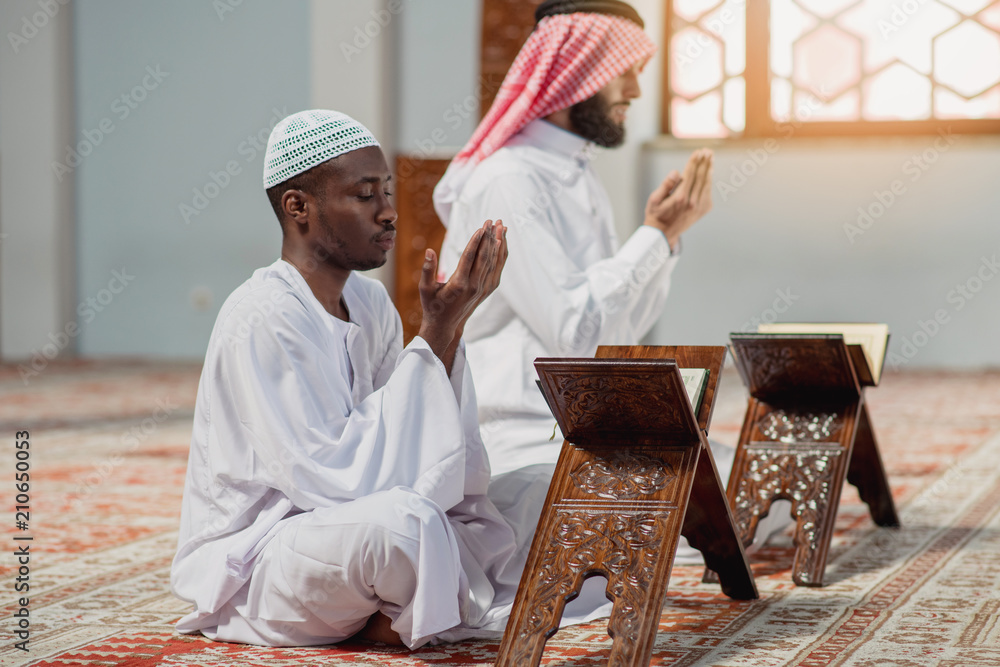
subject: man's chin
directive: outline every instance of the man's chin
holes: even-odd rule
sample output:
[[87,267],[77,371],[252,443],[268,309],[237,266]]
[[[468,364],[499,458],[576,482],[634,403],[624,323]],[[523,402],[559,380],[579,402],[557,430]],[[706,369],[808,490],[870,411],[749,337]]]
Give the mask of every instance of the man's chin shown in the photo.
[[358,271],[370,271],[381,267],[385,265],[387,261],[387,253],[385,253],[379,258],[374,258],[364,261],[358,262],[358,263],[353,270]]
[[625,127],[618,126],[618,132],[613,133],[609,132],[602,133],[602,135],[598,138],[593,139],[594,143],[605,148],[616,148],[624,144],[626,137]]

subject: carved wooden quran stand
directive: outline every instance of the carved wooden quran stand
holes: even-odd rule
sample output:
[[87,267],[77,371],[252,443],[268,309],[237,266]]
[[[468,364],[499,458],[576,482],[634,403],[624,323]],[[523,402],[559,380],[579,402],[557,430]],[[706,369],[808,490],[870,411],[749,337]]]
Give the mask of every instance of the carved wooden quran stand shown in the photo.
[[[607,630],[613,641],[609,665],[648,665],[679,536],[701,551],[707,564],[720,575],[723,592],[734,599],[756,599],[757,590],[705,437],[725,347],[634,347],[598,349],[598,359],[537,359],[535,363],[545,395],[565,438],[496,663],[513,667],[539,664],[546,640],[556,631],[566,602],[577,595],[585,579],[599,574],[608,578],[607,595],[614,602]],[[710,369],[709,379],[697,418],[685,393],[678,367]]]
[[[874,521],[881,526],[899,526],[899,522],[863,396],[863,387],[874,384],[859,346],[845,345],[841,335],[793,334],[732,334],[731,339],[737,366],[751,395],[726,492],[744,545],[752,541],[759,519],[767,514],[774,499],[788,499],[792,505],[792,516],[796,519],[793,582],[803,586],[821,586],[844,479],[857,486],[861,499],[868,504]],[[713,581],[712,572],[706,572],[705,581]]]

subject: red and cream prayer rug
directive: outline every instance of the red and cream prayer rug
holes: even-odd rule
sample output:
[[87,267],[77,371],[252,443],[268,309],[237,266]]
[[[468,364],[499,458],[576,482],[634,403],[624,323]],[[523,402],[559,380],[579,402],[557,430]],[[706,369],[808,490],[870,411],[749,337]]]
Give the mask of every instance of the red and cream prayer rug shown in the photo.
[[[16,366],[0,367],[2,518],[0,525],[0,665],[202,666],[261,665],[492,665],[498,642],[469,642],[407,651],[357,643],[296,649],[271,649],[219,643],[175,633],[172,625],[188,608],[169,593],[168,574],[174,547],[198,374],[198,366],[118,362],[53,363],[25,382]],[[788,536],[780,536],[752,558],[761,599],[737,603],[720,594],[718,587],[700,583],[701,568],[675,567],[652,660],[655,665],[950,666],[1000,666],[1000,373],[908,372],[888,375],[868,396],[873,422],[904,526],[899,530],[875,528],[851,486],[844,491],[824,589],[796,588],[789,579],[793,548]],[[562,630],[548,643],[544,665],[597,665],[606,663],[610,642],[602,622]],[[713,439],[734,443],[745,402],[738,377],[726,374],[712,432]],[[15,473],[29,472],[27,492],[15,488]]]

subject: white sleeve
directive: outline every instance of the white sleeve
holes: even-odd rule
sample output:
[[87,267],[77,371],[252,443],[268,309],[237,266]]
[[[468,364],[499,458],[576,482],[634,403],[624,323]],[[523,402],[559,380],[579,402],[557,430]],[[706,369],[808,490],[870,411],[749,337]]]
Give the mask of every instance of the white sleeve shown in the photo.
[[[509,255],[497,293],[530,328],[546,348],[564,356],[592,356],[598,344],[635,344],[648,332],[662,313],[669,288],[670,276],[677,260],[662,232],[646,226],[640,227],[612,257],[580,268],[554,232],[555,226],[542,207],[527,207],[525,202],[544,201],[543,189],[527,175],[507,174],[493,180],[480,196],[459,206],[461,219],[475,221],[502,218],[508,226]],[[460,235],[468,238],[473,229],[462,229]]]
[[[334,340],[296,299],[290,299],[243,340],[222,344],[210,371],[215,376],[212,385],[217,388],[211,400],[214,478],[231,486],[252,485],[278,489],[302,510],[332,505],[398,486],[412,488],[446,510],[462,500],[465,481],[467,439],[456,390],[438,359],[420,337],[401,351],[385,384],[354,406],[342,360],[342,341]],[[229,472],[252,470],[251,479],[234,479]],[[230,466],[226,457],[238,457]]]

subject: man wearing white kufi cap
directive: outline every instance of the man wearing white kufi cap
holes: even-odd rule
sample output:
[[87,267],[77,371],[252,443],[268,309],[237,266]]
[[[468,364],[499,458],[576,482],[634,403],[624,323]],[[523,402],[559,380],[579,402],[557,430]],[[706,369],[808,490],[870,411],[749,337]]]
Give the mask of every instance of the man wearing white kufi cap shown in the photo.
[[447,283],[437,283],[437,257],[429,251],[419,285],[424,314],[419,336],[403,348],[400,320],[382,284],[356,273],[382,265],[394,241],[396,214],[389,200],[391,176],[377,141],[366,128],[344,114],[313,109],[286,117],[272,132],[265,155],[264,186],[283,230],[281,259],[257,271],[224,302],[211,336],[198,393],[182,511],[178,552],[172,567],[172,591],[195,606],[177,625],[179,632],[200,632],[213,639],[268,645],[311,645],[340,641],[356,634],[417,647],[429,641],[457,639],[503,628],[521,574],[508,568],[513,546],[512,532],[485,494],[491,472],[478,430],[475,398],[461,340],[465,320],[496,287],[507,255],[504,226],[489,221],[473,234],[455,274]]

